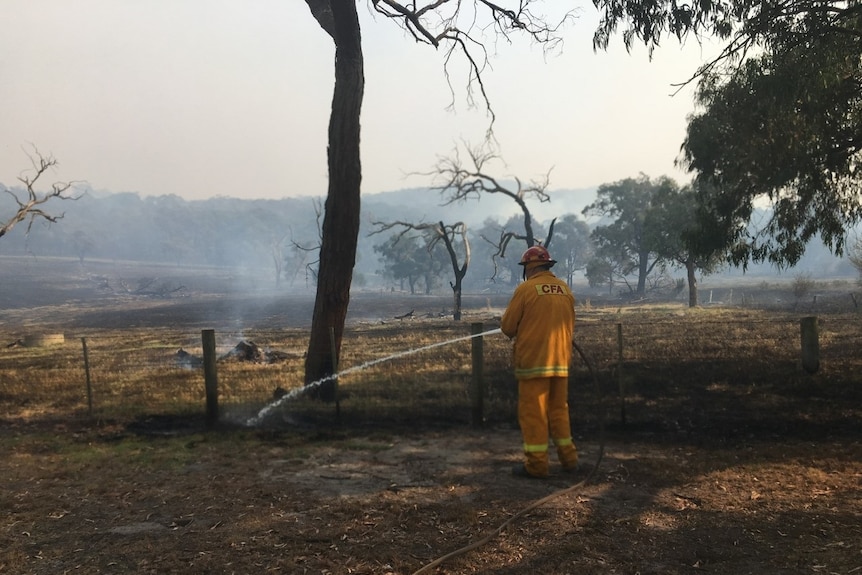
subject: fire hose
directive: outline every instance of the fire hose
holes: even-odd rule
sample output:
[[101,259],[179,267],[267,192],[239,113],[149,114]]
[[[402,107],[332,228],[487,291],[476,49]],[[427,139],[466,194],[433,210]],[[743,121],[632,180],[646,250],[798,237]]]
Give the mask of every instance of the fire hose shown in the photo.
[[[599,426],[599,448],[596,460],[585,478],[570,486],[552,493],[540,499],[533,502],[513,515],[484,537],[459,549],[442,556],[412,573],[412,575],[420,575],[445,562],[474,550],[486,544],[499,535],[511,524],[535,509],[555,499],[578,490],[582,488],[593,479],[603,458],[605,445],[605,420],[604,409],[600,409]],[[577,342],[573,341],[573,347],[587,366],[593,380],[597,397],[601,399],[601,388],[595,369]]]

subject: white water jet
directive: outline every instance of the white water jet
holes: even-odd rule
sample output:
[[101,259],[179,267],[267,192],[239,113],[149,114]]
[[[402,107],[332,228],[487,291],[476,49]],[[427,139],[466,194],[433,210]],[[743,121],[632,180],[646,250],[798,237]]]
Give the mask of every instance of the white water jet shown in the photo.
[[298,397],[316,387],[324,383],[348,374],[362,370],[380,363],[450,344],[474,338],[501,333],[502,329],[498,328],[484,332],[460,337],[400,352],[381,358],[368,361],[360,365],[348,368],[295,389],[262,408],[256,416],[249,418],[246,422],[247,426],[253,427],[261,423],[265,417],[275,409],[287,402]]

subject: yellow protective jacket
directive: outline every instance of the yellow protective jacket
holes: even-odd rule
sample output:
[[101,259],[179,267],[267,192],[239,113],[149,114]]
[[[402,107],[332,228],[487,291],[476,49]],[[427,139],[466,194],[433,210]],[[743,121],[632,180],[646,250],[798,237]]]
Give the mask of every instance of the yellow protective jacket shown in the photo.
[[547,377],[567,377],[572,354],[572,342],[575,318],[574,297],[566,283],[549,271],[542,271],[520,284],[515,290],[501,320],[501,332],[514,339],[514,357],[515,377],[520,380]]

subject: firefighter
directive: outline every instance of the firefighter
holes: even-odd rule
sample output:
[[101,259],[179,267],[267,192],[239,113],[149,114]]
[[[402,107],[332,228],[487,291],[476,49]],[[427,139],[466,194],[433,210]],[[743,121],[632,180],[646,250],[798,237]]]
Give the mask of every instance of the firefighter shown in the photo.
[[556,262],[542,245],[529,247],[522,255],[519,265],[523,266],[523,281],[516,289],[501,319],[501,332],[514,339],[513,348],[514,369],[519,388],[518,417],[523,438],[524,462],[513,468],[513,475],[532,478],[543,478],[549,476],[549,434],[554,443],[559,461],[564,471],[573,471],[577,466],[578,454],[571,435],[568,402],[568,372],[572,354],[575,313],[575,299],[567,284],[549,270]]

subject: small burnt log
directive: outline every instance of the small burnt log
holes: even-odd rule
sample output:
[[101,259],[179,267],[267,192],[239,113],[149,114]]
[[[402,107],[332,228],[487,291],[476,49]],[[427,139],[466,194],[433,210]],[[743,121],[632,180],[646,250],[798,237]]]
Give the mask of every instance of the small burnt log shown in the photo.
[[270,364],[285,361],[297,356],[285,352],[263,349],[252,341],[242,340],[232,350],[219,359],[223,360],[246,361],[250,362]]
[[180,348],[176,353],[176,363],[181,367],[188,369],[199,368],[204,364],[202,359]]
[[232,350],[220,358],[224,360],[251,361],[250,362],[262,363],[266,361],[265,353],[258,345],[251,341],[242,340]]
[[414,316],[414,311],[416,310],[412,310],[402,315],[396,316],[393,317],[396,319],[402,320],[406,319],[412,319]]
[[268,363],[275,363],[285,361],[297,357],[297,354],[291,354],[284,352],[273,350],[269,350],[264,353]]

